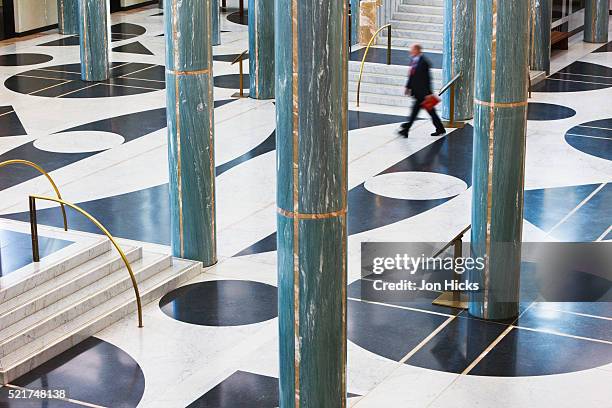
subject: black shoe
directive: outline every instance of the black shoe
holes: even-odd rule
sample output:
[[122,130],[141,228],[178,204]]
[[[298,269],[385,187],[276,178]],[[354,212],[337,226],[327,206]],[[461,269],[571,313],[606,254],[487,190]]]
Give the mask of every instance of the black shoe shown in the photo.
[[409,124],[406,122],[404,123],[402,123],[401,126],[402,129],[406,129],[409,128]]
[[444,135],[446,134],[446,130],[442,129],[444,130],[438,130],[435,132],[430,135],[432,136],[439,136]]
[[408,130],[406,129],[404,129],[400,131],[397,133],[405,138],[408,138]]

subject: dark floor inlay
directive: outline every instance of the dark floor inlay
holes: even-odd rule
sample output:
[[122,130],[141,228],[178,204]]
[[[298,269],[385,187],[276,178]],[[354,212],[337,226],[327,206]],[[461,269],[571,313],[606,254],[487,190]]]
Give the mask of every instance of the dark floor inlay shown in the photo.
[[12,106],[0,106],[0,137],[7,136],[22,136],[27,134],[16,112],[14,111]]
[[0,66],[19,66],[32,65],[39,64],[51,61],[53,58],[52,56],[44,54],[30,53],[18,53],[14,54],[10,54],[0,55]]
[[530,102],[528,106],[528,120],[540,121],[557,120],[566,119],[572,117],[576,115],[576,111],[566,106],[544,103],[532,103]]
[[535,92],[577,92],[604,89],[612,86],[612,68],[597,64],[587,62],[577,61],[557,73],[553,74],[547,79],[533,86],[532,89]]
[[[109,343],[94,337],[90,337],[12,382],[12,384],[30,389],[67,390],[70,398],[92,404],[109,407],[124,408],[136,407],[143,395],[145,386],[145,378],[139,365],[132,357],[119,348]],[[4,406],[2,400],[0,406]]]
[[234,23],[244,25],[248,25],[248,10],[244,10],[242,18],[239,11],[237,11],[228,15],[227,16],[227,20]]
[[231,280],[218,280],[198,283],[185,286],[172,291],[165,295],[160,301],[160,307],[165,314],[177,320],[188,323],[206,326],[237,326],[257,323],[272,319],[277,316],[277,287],[253,281]]
[[[279,406],[279,393],[278,378],[242,371],[237,371],[192,403],[186,408],[234,408],[238,407],[259,408],[271,408]],[[354,394],[348,393],[346,397],[350,398],[358,396]]]
[[9,89],[19,93],[45,97],[78,98],[95,98],[131,95],[153,92],[164,89],[164,67],[159,65],[129,62],[113,62],[111,69],[111,79],[97,83],[80,80],[80,64],[67,64],[41,68],[20,73],[12,76],[5,81],[5,86]]
[[607,160],[612,160],[612,118],[599,120],[583,123],[570,129],[565,136],[566,142],[575,148],[585,153]]
[[523,329],[513,329],[496,345],[469,374],[473,375],[507,377],[524,376],[536,376],[569,373],[593,368],[609,364],[612,360],[612,345],[604,343]]
[[142,44],[137,41],[132,43],[131,43],[120,46],[114,47],[112,50],[116,52],[131,53],[135,54],[148,55],[154,55],[154,53],[152,52]]
[[[216,87],[230,89],[240,89],[240,74],[227,74],[225,75],[214,76],[214,86]],[[250,82],[249,74],[244,74],[243,83],[243,89],[249,89],[249,80]]]

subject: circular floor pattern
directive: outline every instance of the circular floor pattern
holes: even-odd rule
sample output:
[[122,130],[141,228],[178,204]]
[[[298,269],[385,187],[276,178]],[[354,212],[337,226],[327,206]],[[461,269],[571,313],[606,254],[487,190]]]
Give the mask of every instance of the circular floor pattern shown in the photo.
[[[214,77],[214,86],[216,87],[228,89],[239,89],[240,87],[239,74],[228,74],[226,75],[220,75]],[[249,89],[249,80],[250,82],[249,74],[244,74],[243,83],[243,89]]]
[[240,12],[238,11],[235,12],[228,15],[227,16],[227,20],[234,23],[244,25],[248,25],[248,10],[244,10],[243,18],[241,20],[240,16]]
[[581,124],[572,128],[566,133],[565,138],[566,142],[573,147],[587,154],[607,160],[612,160],[612,118],[588,122]]
[[[138,363],[127,353],[114,345],[95,337],[90,337],[85,340],[10,383],[30,390],[44,389],[49,390],[68,390],[69,398],[97,406],[135,408],[139,403],[145,390],[145,378],[142,370]],[[40,400],[40,407],[47,406],[46,400]],[[4,406],[4,401],[0,401],[0,406]],[[60,406],[49,403],[49,406]]]
[[560,105],[544,103],[528,103],[528,120],[541,121],[557,120],[566,119],[572,117],[576,115],[576,111],[568,107]]
[[4,83],[9,90],[23,94],[34,96],[56,98],[103,98],[134,95],[158,91],[165,89],[165,74],[163,66],[152,64],[125,62],[113,62],[111,69],[111,78],[105,81],[97,82],[86,82],[81,80],[80,63],[51,66],[45,66],[17,74],[10,77]]
[[427,200],[448,198],[456,196],[467,190],[467,184],[462,180],[445,174],[428,172],[396,172],[376,176],[366,181],[364,185],[367,190],[377,195],[396,199],[411,200]]
[[277,287],[253,281],[231,280],[217,280],[192,284],[179,288],[168,293],[161,299],[159,304],[162,311],[171,318],[187,323],[205,326],[239,326],[257,323],[272,319],[277,316]]
[[17,54],[10,54],[0,55],[0,66],[23,66],[39,64],[51,61],[53,58],[52,56],[44,54],[32,53],[19,53]]
[[42,137],[38,139],[34,142],[34,147],[40,150],[57,153],[84,153],[104,151],[123,144],[125,139],[121,136],[114,133],[98,131],[93,131],[81,132],[78,131],[74,132],[67,132],[54,134]]

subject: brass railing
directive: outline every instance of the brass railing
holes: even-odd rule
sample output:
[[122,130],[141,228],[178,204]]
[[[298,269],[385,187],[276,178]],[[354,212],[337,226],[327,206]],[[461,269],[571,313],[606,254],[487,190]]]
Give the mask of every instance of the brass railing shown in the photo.
[[383,26],[376,31],[370,40],[366,48],[362,59],[359,76],[357,87],[357,97],[356,95],[357,103],[356,107],[359,107],[360,97],[360,89],[363,73],[364,68],[367,56],[370,48],[372,44],[375,40],[377,36],[382,30],[387,29],[387,65],[391,65],[391,41],[392,35],[391,24],[386,24],[388,25]]
[[449,117],[449,121],[445,123],[445,127],[456,128],[460,128],[464,126],[464,122],[455,122],[455,107],[456,87],[456,83],[462,75],[461,72],[456,75],[445,85],[439,90],[438,95],[441,96],[450,88],[450,96],[449,98],[450,102]]
[[[231,65],[235,65],[238,61],[239,65],[239,97],[242,98],[244,97],[244,74],[243,63],[244,57],[248,52],[248,50],[245,50],[232,61]],[[235,96],[237,95],[233,95],[231,96]]]
[[108,238],[119,253],[129,273],[136,298],[138,313],[138,327],[143,328],[142,313],[142,307],[140,294],[135,276],[127,257],[116,241],[109,232],[99,221],[86,211],[74,204],[67,202],[60,198],[47,197],[45,196],[31,195],[29,198],[29,204],[30,220],[32,244],[33,258],[34,262],[40,262],[40,257],[38,239],[38,228],[36,214],[36,200],[44,200],[58,203],[63,206],[67,206],[82,214],[101,230]]
[[[459,290],[454,290],[456,291],[445,292],[433,301],[432,304],[460,309],[467,309],[467,302],[463,299]],[[463,256],[463,237],[471,228],[471,224],[465,228],[440,250],[432,256],[436,258],[442,254],[452,246],[453,248],[453,257],[454,261]],[[454,272],[454,280],[460,280],[461,275]]]
[[[57,198],[61,200],[62,197],[57,186],[49,174],[40,166],[33,162],[25,160],[17,159],[5,161],[0,163],[0,168],[5,167],[11,165],[20,164],[28,166],[35,169],[40,173],[45,176],[52,186],[56,194]],[[68,229],[67,218],[65,209],[65,205],[61,204],[61,208],[64,224],[64,230],[67,231]]]

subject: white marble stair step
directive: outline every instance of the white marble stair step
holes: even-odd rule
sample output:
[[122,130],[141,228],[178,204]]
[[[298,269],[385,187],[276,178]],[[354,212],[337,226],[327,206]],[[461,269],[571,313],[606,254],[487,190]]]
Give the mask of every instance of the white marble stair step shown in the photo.
[[[407,80],[406,76],[387,75],[383,74],[368,73],[364,73],[362,77],[362,83],[379,84],[399,87],[403,89],[405,85]],[[350,71],[349,74],[349,88],[351,83],[357,83],[359,78],[359,72]]]
[[399,11],[394,13],[391,21],[392,27],[394,22],[398,21],[402,21],[423,22],[432,23],[443,24],[444,20],[443,15],[437,14],[416,13],[412,12],[413,13]]
[[[96,333],[128,315],[136,310],[136,301],[131,287],[123,292],[94,307],[58,328],[37,338],[33,341],[13,352],[0,358],[0,383],[5,384],[26,373]],[[158,299],[165,294],[197,276],[202,270],[201,263],[186,260],[174,259],[172,265],[142,282],[139,286],[143,305]],[[138,330],[146,330],[148,322],[145,317],[144,323],[145,329],[134,328],[134,334],[138,335]]]
[[428,14],[429,15],[438,15],[443,16],[444,12],[444,8],[442,6],[430,5],[422,5],[416,4],[418,5],[408,4],[400,4],[398,7],[398,11],[404,13]]
[[392,28],[392,42],[394,38],[408,38],[417,41],[439,42],[443,45],[443,33],[439,32],[421,31],[417,31],[398,29]]
[[[83,288],[39,311],[0,331],[0,356],[6,355],[34,340],[58,328],[94,307],[100,305],[127,290],[132,290],[132,284],[127,268],[121,268],[115,272]],[[168,255],[144,254],[144,256],[132,265],[137,281],[144,281],[162,270],[171,266],[172,258]]]
[[442,23],[437,23],[425,22],[409,20],[405,21],[401,20],[397,20],[392,22],[392,29],[407,30],[438,33],[443,36],[444,27]]
[[444,7],[444,0],[402,0],[400,4],[412,5],[431,6]]
[[[384,95],[368,93],[360,93],[360,103],[363,103],[379,105],[387,105],[392,106],[407,107],[411,106],[411,102],[410,98],[403,96],[402,97],[390,95]],[[354,103],[356,102],[356,92],[350,92],[348,96],[349,102]],[[354,106],[353,104],[348,106]]]
[[[370,63],[366,63],[364,66],[362,81],[364,81],[369,77],[373,75],[384,77],[392,77],[395,84],[396,78],[401,78],[404,83],[406,82],[409,67],[398,65],[390,65]],[[356,74],[358,78],[360,67],[360,63],[351,61],[349,65],[349,75]],[[442,69],[431,69],[431,74],[433,81],[442,79]]]
[[111,251],[111,242],[108,240],[101,240],[81,250],[62,261],[48,264],[42,259],[40,263],[36,264],[32,264],[35,270],[23,277],[18,271],[11,274],[2,280],[2,288],[0,288],[0,302],[5,302],[26,292],[27,291],[61,275],[67,271],[71,270],[107,252]]
[[[112,273],[125,266],[119,254],[113,249],[56,277],[45,282],[20,295],[0,304],[0,328],[6,328],[15,323],[62,299]],[[133,263],[142,258],[142,248],[125,246],[121,249],[123,249],[129,261]]]
[[[401,97],[405,97],[404,92],[404,86],[388,85],[365,82],[362,81],[360,91],[360,95],[363,95],[364,93],[382,95],[389,95]],[[348,88],[349,92],[356,92],[357,86],[357,82],[350,82]]]
[[419,43],[423,48],[425,52],[432,51],[430,50],[437,51],[443,51],[443,41],[420,40],[402,37],[393,37],[392,42],[392,47],[409,47],[415,43]]

